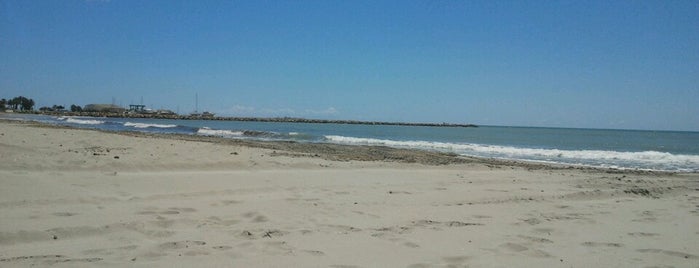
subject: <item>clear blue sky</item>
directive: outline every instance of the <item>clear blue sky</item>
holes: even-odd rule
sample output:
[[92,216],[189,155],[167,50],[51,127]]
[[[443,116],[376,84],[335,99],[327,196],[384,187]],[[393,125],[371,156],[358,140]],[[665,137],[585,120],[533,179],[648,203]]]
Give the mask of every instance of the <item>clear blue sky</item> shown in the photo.
[[496,125],[648,129],[699,130],[699,1],[316,1],[132,1],[112,0],[16,1],[0,0],[0,97],[7,98],[22,95],[33,98],[39,106],[103,103],[131,104],[143,102],[150,107],[177,110],[184,114],[194,110],[194,97],[198,92],[200,109],[226,116],[288,116],[317,118],[420,122],[445,122]]

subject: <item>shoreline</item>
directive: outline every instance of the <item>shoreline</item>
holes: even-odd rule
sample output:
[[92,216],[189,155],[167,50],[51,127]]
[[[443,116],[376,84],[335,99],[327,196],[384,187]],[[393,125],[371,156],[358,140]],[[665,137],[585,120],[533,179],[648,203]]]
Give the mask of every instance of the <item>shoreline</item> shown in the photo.
[[511,164],[410,150],[363,146],[238,141],[223,138],[101,131],[27,122],[1,120],[0,125],[0,215],[0,267],[62,267],[91,266],[170,267],[176,266],[305,267],[567,267],[692,267],[699,259],[699,225],[699,174],[625,172],[531,164]]
[[214,116],[208,117],[203,116],[170,114],[150,114],[138,113],[134,114],[124,113],[94,112],[40,112],[32,113],[22,112],[19,114],[31,114],[57,116],[70,116],[93,117],[124,118],[159,119],[176,120],[198,120],[221,121],[254,122],[296,123],[323,124],[338,124],[361,125],[380,125],[403,126],[441,127],[462,127],[466,128],[473,127],[478,127],[478,125],[473,124],[437,123],[422,123],[371,121],[349,120],[308,119],[306,118],[280,117],[218,117]]
[[287,141],[259,141],[211,136],[198,135],[153,133],[134,131],[116,131],[82,128],[30,121],[14,121],[0,118],[0,122],[20,123],[40,128],[59,128],[92,131],[135,137],[157,138],[201,142],[275,150],[286,151],[288,155],[307,157],[316,157],[331,161],[380,161],[406,163],[415,163],[427,165],[481,164],[496,166],[513,166],[531,169],[572,170],[571,169],[620,174],[649,174],[662,175],[685,174],[695,174],[699,172],[687,172],[652,170],[596,167],[592,166],[519,160],[515,160],[467,156],[450,153],[422,150],[370,145],[350,145],[327,143],[322,143]]

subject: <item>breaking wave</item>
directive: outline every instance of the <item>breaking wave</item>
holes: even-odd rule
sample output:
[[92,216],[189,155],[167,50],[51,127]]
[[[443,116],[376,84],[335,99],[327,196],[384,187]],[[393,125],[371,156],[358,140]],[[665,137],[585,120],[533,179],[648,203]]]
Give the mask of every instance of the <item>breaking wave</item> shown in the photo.
[[241,137],[245,135],[242,131],[224,130],[211,129],[207,127],[205,127],[197,130],[197,134],[199,135],[208,136],[231,137]]
[[[106,121],[87,119],[80,119],[69,117],[65,117],[64,121],[68,123],[84,125],[95,125],[104,124],[105,122]],[[58,119],[61,120],[61,118]]]
[[626,169],[640,169],[687,172],[699,172],[699,155],[680,155],[655,151],[629,152],[594,150],[571,150],[528,148],[475,144],[417,141],[401,141],[328,135],[324,137],[328,142],[352,145],[372,145],[393,147],[398,148],[417,149],[456,153],[461,155],[470,156],[546,162]]
[[263,140],[279,140],[284,138],[279,133],[273,132],[260,131],[250,130],[230,130],[212,129],[208,127],[202,127],[197,130],[196,134],[204,136],[215,136],[229,138],[241,138]]
[[171,124],[154,124],[138,123],[126,122],[125,121],[124,126],[128,127],[141,128],[173,128],[177,127],[177,125]]

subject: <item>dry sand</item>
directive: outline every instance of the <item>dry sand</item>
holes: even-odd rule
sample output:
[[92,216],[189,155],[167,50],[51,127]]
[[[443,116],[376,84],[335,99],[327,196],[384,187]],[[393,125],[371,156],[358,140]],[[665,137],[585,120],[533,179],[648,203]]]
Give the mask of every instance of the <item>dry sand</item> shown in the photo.
[[454,156],[375,147],[238,142],[212,138],[105,133],[98,131],[52,127],[0,120],[0,267],[50,266],[223,267],[699,267],[699,175],[625,172],[505,163],[459,158]]

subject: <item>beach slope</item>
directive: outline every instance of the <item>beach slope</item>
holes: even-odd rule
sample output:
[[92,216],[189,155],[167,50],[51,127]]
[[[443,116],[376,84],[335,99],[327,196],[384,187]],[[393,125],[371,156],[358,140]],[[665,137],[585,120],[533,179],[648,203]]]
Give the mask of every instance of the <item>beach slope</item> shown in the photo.
[[0,267],[52,266],[61,267],[91,266],[180,267],[639,267],[698,267],[699,253],[699,175],[584,169],[467,159],[448,155],[374,147],[238,142],[223,139],[105,132],[0,120]]

